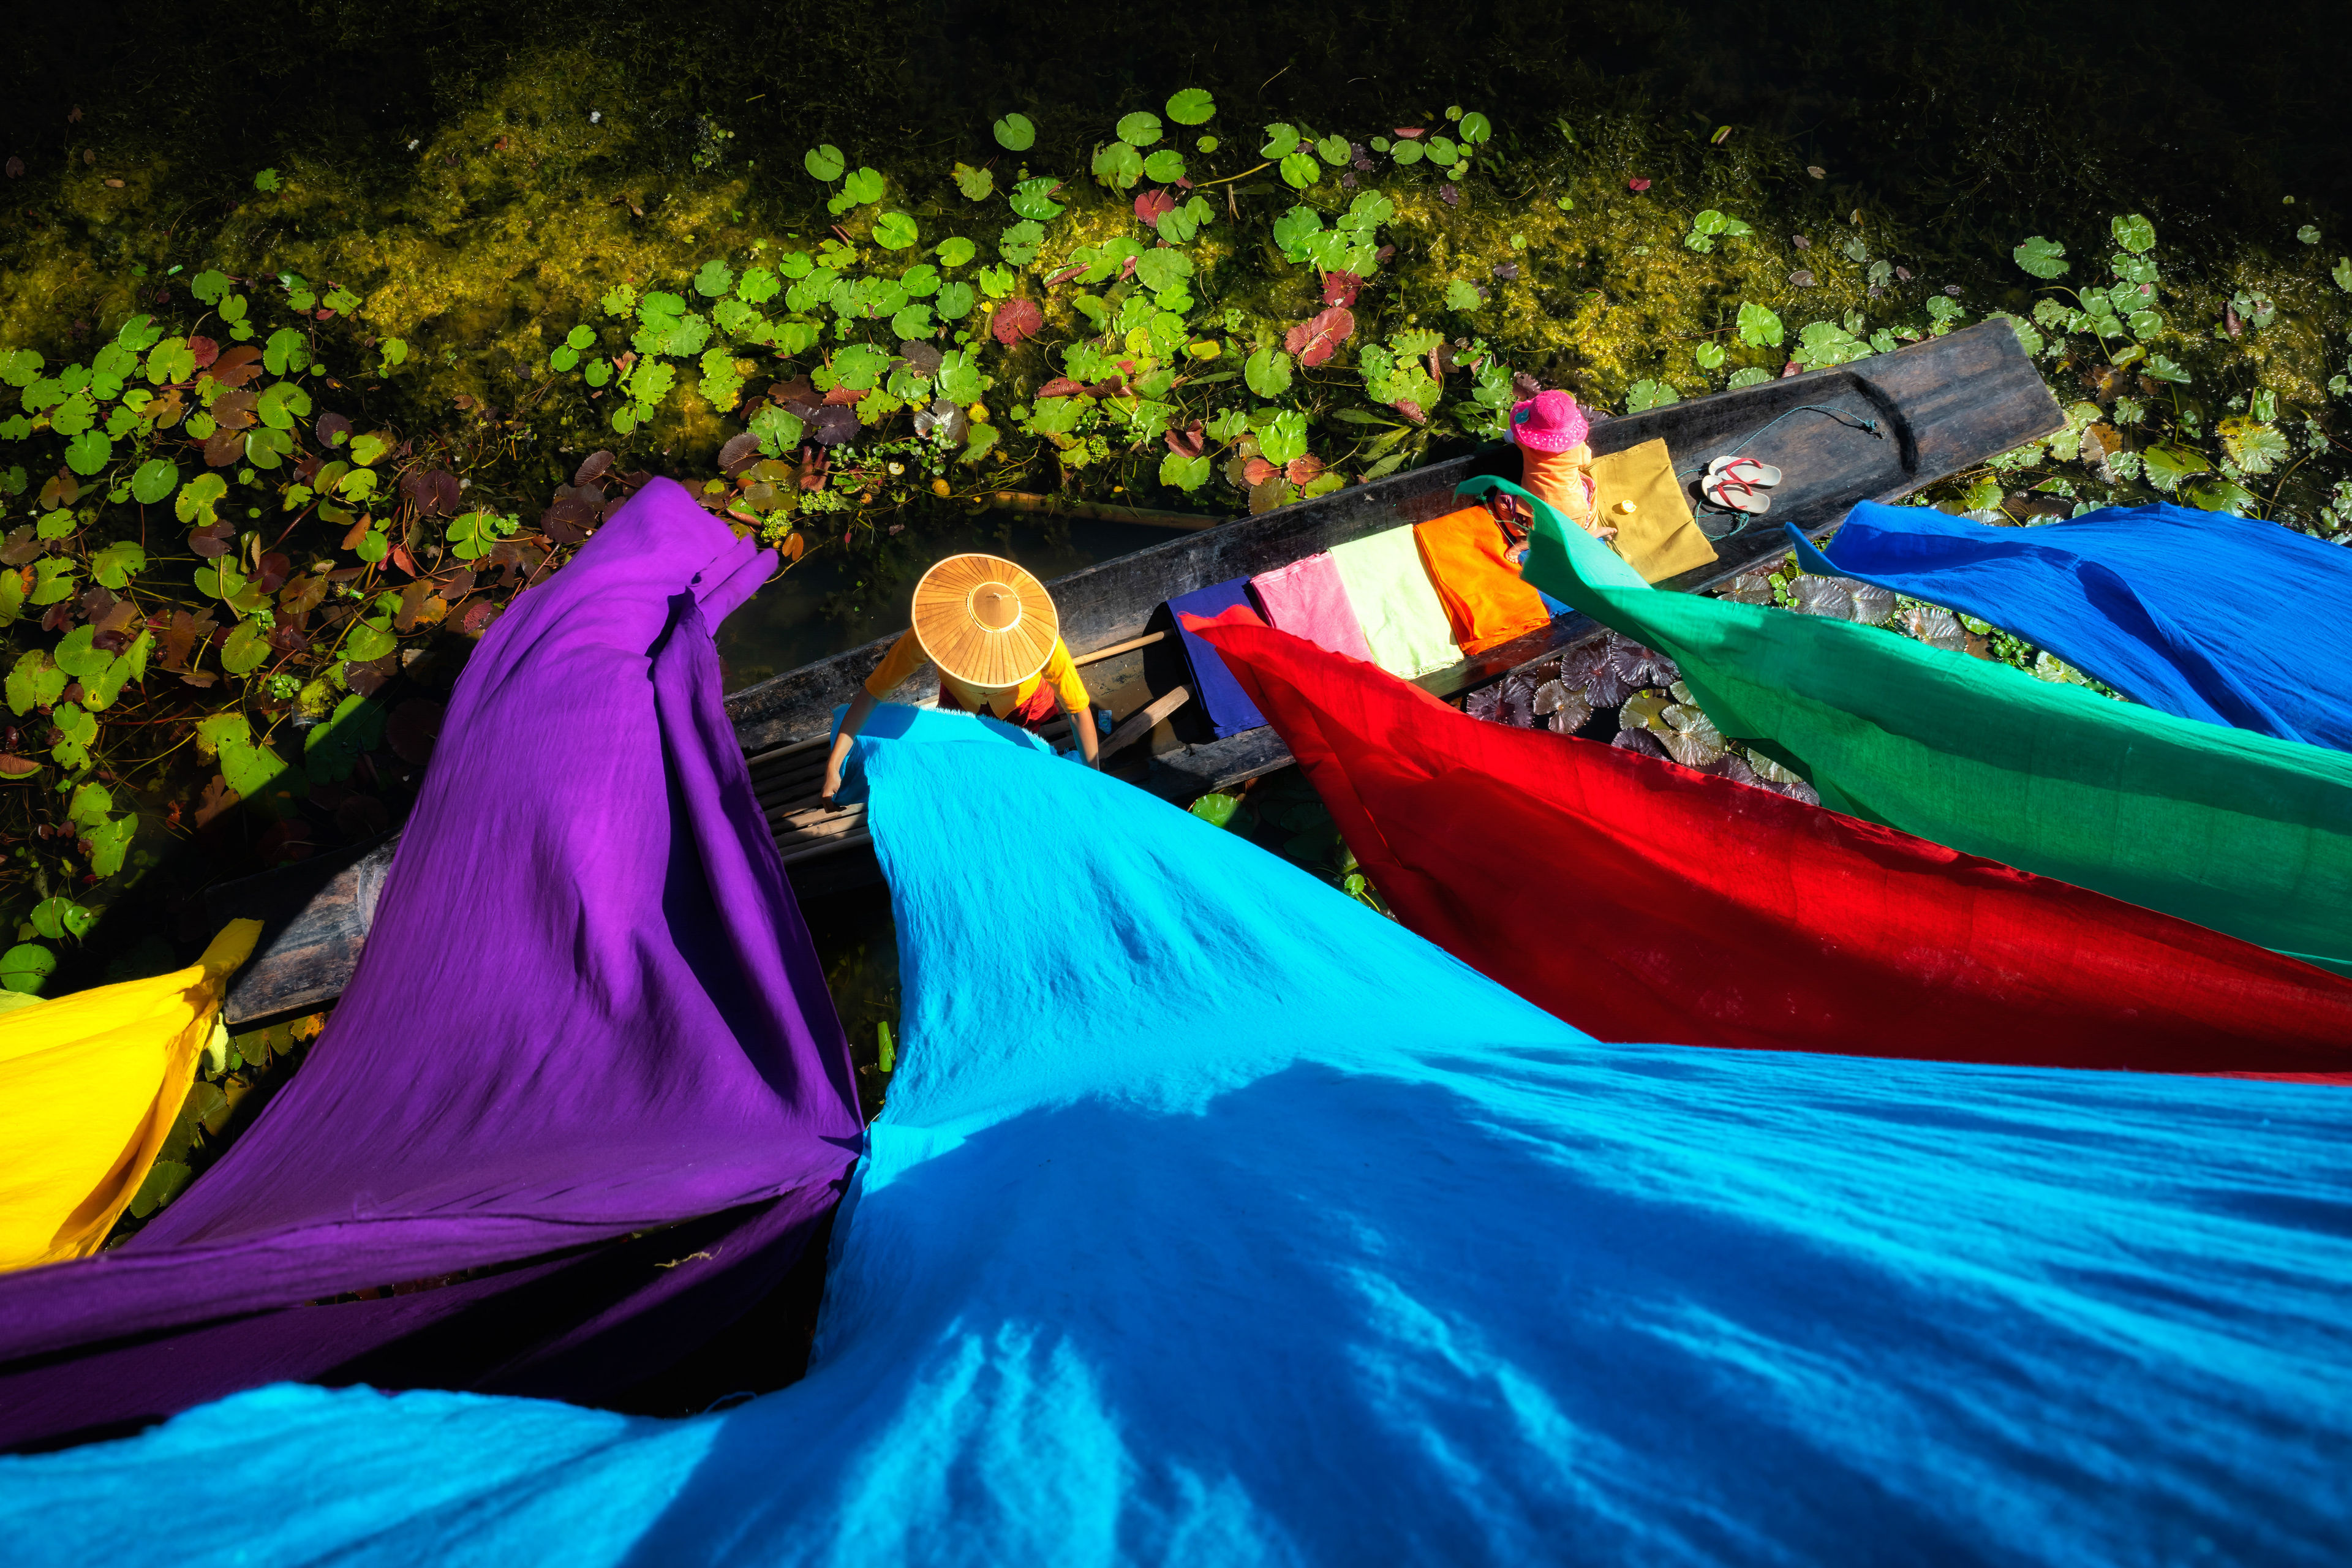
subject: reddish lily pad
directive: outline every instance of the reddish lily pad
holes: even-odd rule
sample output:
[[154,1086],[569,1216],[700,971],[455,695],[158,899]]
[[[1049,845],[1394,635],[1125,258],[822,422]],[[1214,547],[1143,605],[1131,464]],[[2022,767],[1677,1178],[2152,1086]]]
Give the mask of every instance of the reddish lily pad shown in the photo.
[[1017,297],[1004,300],[994,313],[991,330],[1001,344],[1010,348],[1025,338],[1033,336],[1042,330],[1044,323],[1041,309],[1034,300]]

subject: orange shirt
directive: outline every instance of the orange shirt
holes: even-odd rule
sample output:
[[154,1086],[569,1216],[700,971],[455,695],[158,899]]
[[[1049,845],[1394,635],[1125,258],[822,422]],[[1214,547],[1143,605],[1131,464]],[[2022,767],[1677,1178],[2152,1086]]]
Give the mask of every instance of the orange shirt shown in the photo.
[[[1035,695],[1042,685],[1050,682],[1065,706],[1074,715],[1086,712],[1091,700],[1065,642],[1057,640],[1043,670],[1013,688],[992,689],[971,685],[940,671],[940,682],[966,710],[976,712],[985,710],[1001,719],[1008,717]],[[865,689],[877,700],[884,699],[929,660],[911,630],[902,635],[865,684]]]
[[1595,530],[1595,485],[1589,468],[1594,458],[1588,443],[1558,453],[1522,447],[1524,488],[1591,532]]

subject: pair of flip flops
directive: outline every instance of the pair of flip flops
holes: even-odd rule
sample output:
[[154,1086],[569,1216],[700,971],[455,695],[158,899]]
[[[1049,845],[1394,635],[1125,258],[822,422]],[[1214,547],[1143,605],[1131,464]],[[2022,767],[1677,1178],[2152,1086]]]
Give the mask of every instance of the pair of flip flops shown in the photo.
[[1771,498],[1767,490],[1782,480],[1781,469],[1749,457],[1735,456],[1714,458],[1699,481],[1702,495],[1711,504],[1727,510],[1760,514],[1769,510]]

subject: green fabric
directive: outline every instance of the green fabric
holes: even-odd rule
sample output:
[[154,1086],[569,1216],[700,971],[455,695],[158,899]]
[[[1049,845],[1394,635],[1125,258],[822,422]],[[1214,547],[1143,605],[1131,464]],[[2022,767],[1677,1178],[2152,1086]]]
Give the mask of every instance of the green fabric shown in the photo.
[[1336,546],[1329,552],[1360,619],[1373,662],[1391,673],[1408,679],[1451,666],[1461,658],[1445,610],[1429,579],[1412,526],[1403,526]]
[[1851,623],[1652,588],[1605,547],[1517,486],[1484,476],[1460,487],[1465,497],[1499,489],[1527,500],[1536,513],[1525,579],[1621,632],[1675,658],[1702,707],[1722,730],[1803,772],[1831,808],[2170,914],[2352,975],[2352,754],[2180,718]]

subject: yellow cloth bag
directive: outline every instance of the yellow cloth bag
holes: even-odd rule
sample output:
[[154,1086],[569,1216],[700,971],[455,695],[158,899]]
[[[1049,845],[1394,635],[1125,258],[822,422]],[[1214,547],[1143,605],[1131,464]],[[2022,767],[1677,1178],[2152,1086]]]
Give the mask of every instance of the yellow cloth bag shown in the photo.
[[[1663,439],[1654,439],[1594,459],[1590,468],[1597,489],[1599,523],[1619,531],[1610,545],[1648,582],[1655,583],[1717,560],[1717,552],[1696,523]],[[1635,508],[1629,514],[1619,503],[1631,500]]]
[[230,977],[250,954],[263,926],[258,920],[231,921],[194,965],[154,978],[110,984],[0,1013],[0,1272],[81,1257],[95,1251],[145,1179],[191,1088],[196,1058],[224,1031],[219,1014]]

